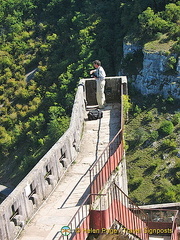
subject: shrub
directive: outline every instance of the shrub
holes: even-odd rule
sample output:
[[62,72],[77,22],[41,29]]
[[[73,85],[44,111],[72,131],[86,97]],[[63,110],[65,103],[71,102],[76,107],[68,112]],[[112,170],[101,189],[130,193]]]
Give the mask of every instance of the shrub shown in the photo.
[[162,122],[160,128],[159,129],[159,133],[163,135],[167,135],[171,134],[174,130],[174,126],[172,122],[167,120],[166,120]]
[[149,6],[147,9],[138,16],[139,21],[141,28],[142,33],[143,31],[143,35],[145,35],[151,38],[156,34],[159,32],[163,32],[167,31],[168,27],[168,22],[160,17],[158,14],[154,13],[154,9],[153,11]]
[[176,67],[176,58],[173,56],[172,56],[168,59],[167,66],[169,69],[175,69]]
[[174,104],[174,98],[173,98],[169,96],[166,101],[168,102],[166,103],[173,104]]
[[158,165],[158,163],[156,162],[152,162],[149,166],[144,172],[145,175],[151,175],[154,171]]
[[172,47],[172,51],[178,54],[180,54],[180,39],[179,37],[177,41]]
[[135,105],[134,110],[134,116],[136,116],[143,111],[140,109],[142,108],[138,107],[138,105]]
[[132,103],[131,105],[130,99],[128,95],[123,95],[123,112],[124,118],[126,121],[128,112],[132,107]]
[[138,188],[141,184],[143,180],[143,178],[141,177],[136,177],[130,182],[129,186],[131,191],[133,191]]
[[159,136],[158,131],[152,131],[150,135],[150,137],[153,141],[157,140]]
[[175,126],[176,125],[180,123],[180,113],[176,113],[173,117],[172,122]]
[[177,144],[174,140],[166,139],[165,139],[162,144],[162,146],[163,148],[173,150],[177,148]]
[[144,129],[140,127],[141,128],[138,128],[135,132],[134,138],[135,140],[135,144],[136,146],[139,145],[143,144],[149,137],[149,136],[148,132],[144,130]]
[[154,117],[152,112],[150,111],[148,112],[147,113],[143,120],[145,121],[143,122],[149,122],[153,121]]

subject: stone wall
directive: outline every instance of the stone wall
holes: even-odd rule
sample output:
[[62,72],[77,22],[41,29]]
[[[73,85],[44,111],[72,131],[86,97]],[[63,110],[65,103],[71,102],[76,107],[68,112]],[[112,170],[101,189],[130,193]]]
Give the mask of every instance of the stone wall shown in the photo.
[[0,240],[13,240],[24,226],[27,222],[33,215],[55,187],[60,180],[67,169],[71,164],[75,160],[79,150],[85,114],[84,88],[84,84],[83,79],[79,85],[77,91],[73,107],[71,119],[69,129],[65,133],[45,155],[21,182],[14,190],[3,202],[0,206]]

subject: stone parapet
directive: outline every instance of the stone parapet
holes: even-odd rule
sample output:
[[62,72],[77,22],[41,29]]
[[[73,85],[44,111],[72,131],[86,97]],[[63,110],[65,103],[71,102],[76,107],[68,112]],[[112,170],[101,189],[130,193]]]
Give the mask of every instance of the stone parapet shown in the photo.
[[23,228],[37,210],[59,182],[63,175],[71,164],[76,158],[78,153],[82,134],[85,112],[84,85],[83,79],[79,84],[76,95],[72,111],[71,119],[69,128],[64,134],[53,146],[42,158],[29,173],[19,184],[9,196],[4,200],[0,206],[0,240],[13,240]]

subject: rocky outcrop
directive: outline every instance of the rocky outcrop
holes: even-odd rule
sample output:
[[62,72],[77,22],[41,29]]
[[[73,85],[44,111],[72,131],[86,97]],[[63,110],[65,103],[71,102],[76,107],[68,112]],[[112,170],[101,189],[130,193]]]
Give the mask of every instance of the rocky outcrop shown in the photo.
[[[147,51],[143,49],[144,58],[143,59],[143,67],[141,71],[139,73],[134,79],[133,84],[143,95],[154,94],[159,94],[166,98],[169,96],[171,96],[176,99],[180,99],[180,56],[177,62],[177,68],[176,66],[177,73],[173,75],[166,74],[168,69],[168,63],[169,57],[162,53],[158,52],[147,52]],[[128,43],[129,44],[124,44],[125,46],[123,47],[124,51],[124,56],[125,56],[129,53],[131,53],[136,51],[141,47],[132,45],[132,46]]]

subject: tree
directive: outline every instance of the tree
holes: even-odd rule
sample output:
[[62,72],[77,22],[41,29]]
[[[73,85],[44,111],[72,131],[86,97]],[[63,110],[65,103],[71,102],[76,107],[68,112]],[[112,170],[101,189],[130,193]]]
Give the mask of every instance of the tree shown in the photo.
[[143,13],[138,16],[139,21],[141,28],[142,35],[146,36],[146,40],[148,36],[149,37],[152,38],[155,33],[160,32],[166,32],[169,26],[168,22],[160,17],[159,14],[155,14],[153,10],[149,7],[143,12]]
[[6,51],[0,51],[0,67],[3,72],[3,69],[5,69],[9,67],[13,64],[13,59],[11,55]]
[[11,148],[12,142],[12,138],[10,134],[6,131],[5,127],[0,126],[0,148],[2,152],[2,154],[4,154],[8,153],[9,149],[10,146]]
[[69,126],[69,118],[67,117],[63,117],[59,118],[55,118],[51,120],[50,121],[48,124],[48,129],[49,137],[53,140],[51,141],[56,142],[68,128]]
[[180,4],[177,4],[171,3],[167,5],[166,4],[165,10],[162,14],[162,15],[166,21],[172,22],[174,23],[178,23],[178,22],[180,19]]

